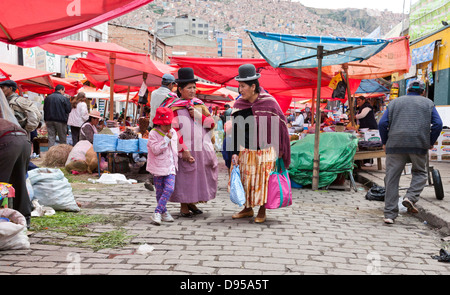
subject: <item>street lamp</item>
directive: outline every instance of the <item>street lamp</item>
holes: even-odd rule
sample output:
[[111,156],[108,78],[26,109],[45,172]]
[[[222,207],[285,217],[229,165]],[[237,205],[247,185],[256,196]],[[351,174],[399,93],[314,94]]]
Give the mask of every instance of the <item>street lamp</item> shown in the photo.
[[157,33],[161,30],[172,27],[172,24],[166,24],[161,27],[157,28],[155,32],[155,30],[152,30],[154,38],[153,40],[152,49],[152,56],[153,60],[156,60],[156,47],[157,37]]

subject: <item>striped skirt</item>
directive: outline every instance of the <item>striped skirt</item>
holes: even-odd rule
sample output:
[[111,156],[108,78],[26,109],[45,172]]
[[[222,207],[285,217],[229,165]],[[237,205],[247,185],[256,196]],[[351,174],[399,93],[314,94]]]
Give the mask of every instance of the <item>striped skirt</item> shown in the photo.
[[274,170],[276,158],[276,153],[274,148],[269,148],[257,151],[246,149],[241,151],[239,155],[239,166],[241,175],[241,179],[246,195],[246,200],[245,207],[250,208],[248,207],[262,206],[267,202],[268,184],[270,173]]

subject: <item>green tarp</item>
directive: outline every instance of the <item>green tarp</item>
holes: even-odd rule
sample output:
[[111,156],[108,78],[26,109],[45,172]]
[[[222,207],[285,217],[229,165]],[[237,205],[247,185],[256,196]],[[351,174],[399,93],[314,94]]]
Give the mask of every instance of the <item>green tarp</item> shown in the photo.
[[[358,139],[353,134],[342,132],[326,132],[320,134],[319,147],[320,160],[319,187],[324,187],[330,184],[336,179],[338,174],[346,171],[353,170],[354,163],[353,159],[358,145]],[[304,186],[312,183],[314,151],[314,146],[315,136],[311,134],[300,140],[291,143],[291,163],[289,167],[289,177],[295,182]]]

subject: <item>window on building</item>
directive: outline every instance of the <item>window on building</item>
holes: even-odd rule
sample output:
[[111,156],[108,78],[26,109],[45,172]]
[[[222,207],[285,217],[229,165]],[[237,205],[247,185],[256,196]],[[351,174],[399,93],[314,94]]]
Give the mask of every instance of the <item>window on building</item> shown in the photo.
[[88,41],[91,42],[101,42],[102,40],[102,33],[98,31],[93,29],[89,29],[88,32]]

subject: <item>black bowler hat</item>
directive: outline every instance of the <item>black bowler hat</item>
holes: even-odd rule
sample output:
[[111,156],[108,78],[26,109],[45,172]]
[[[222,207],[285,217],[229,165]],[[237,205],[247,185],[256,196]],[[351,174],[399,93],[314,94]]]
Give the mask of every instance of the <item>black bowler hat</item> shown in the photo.
[[258,79],[261,75],[258,73],[256,73],[256,69],[254,65],[252,64],[243,64],[245,65],[241,65],[238,70],[239,71],[239,75],[235,77],[235,80],[238,81],[250,81]]
[[178,79],[175,80],[177,84],[180,83],[187,83],[196,82],[199,80],[194,77],[194,72],[192,68],[188,68],[180,68],[178,71]]

